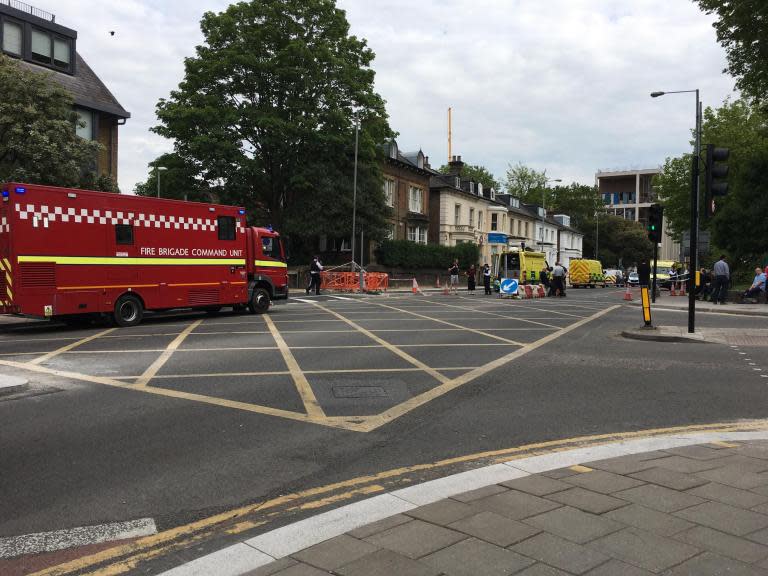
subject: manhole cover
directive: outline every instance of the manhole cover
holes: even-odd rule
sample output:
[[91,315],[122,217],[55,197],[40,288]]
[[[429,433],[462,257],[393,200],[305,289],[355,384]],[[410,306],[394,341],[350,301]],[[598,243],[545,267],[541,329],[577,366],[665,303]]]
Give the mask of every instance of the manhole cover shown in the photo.
[[334,386],[332,389],[334,397],[339,398],[361,398],[386,397],[387,394],[383,387],[377,386]]

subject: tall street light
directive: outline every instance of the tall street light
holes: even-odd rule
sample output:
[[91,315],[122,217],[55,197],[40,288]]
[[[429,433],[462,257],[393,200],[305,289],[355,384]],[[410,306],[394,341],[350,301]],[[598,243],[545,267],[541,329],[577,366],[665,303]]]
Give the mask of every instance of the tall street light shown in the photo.
[[161,182],[161,172],[168,171],[167,167],[159,166],[156,167],[157,179],[157,198],[160,198]]
[[353,191],[353,206],[352,223],[351,246],[352,261],[351,262],[351,271],[354,272],[355,266],[355,243],[356,221],[356,206],[357,184],[358,147],[359,131],[360,124],[358,116],[355,116],[355,137],[354,160]]
[[[666,94],[695,93],[696,104],[695,115],[695,139],[694,152],[692,160],[692,175],[690,219],[689,277],[693,278],[698,267],[698,245],[698,215],[699,193],[699,163],[701,140],[701,105],[699,95],[699,89],[693,90],[665,91],[652,92],[649,96],[656,98]],[[689,293],[688,320],[688,333],[695,333],[695,289],[691,281]]]
[[544,186],[542,190],[542,213],[541,211],[542,222],[540,234],[540,249],[543,253],[544,247],[544,234],[545,212],[545,196],[548,182],[562,182],[562,179],[548,179],[544,181]]

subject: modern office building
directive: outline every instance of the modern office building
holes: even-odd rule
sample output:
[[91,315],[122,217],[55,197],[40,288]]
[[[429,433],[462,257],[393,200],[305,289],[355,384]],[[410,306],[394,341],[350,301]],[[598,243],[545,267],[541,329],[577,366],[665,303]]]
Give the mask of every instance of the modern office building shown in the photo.
[[[648,218],[648,209],[656,200],[656,192],[653,187],[653,177],[661,172],[660,168],[613,171],[598,171],[595,176],[596,185],[607,213],[616,215],[646,225]],[[659,260],[681,260],[681,248],[679,243],[674,241],[667,231],[667,222],[665,217],[663,228],[663,235],[659,250]]]

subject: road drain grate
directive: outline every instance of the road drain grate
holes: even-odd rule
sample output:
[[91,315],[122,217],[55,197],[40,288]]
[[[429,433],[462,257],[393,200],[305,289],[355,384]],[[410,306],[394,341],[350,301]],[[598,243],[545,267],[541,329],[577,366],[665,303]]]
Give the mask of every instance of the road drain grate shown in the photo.
[[335,398],[364,398],[387,397],[388,395],[384,388],[379,386],[333,386],[332,391]]

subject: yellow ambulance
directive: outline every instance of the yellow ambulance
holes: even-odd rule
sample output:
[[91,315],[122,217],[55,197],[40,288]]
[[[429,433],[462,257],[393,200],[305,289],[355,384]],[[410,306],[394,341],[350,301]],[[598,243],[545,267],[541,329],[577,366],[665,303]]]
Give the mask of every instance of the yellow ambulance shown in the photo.
[[492,267],[495,276],[517,279],[520,284],[539,284],[539,272],[547,265],[546,256],[543,252],[527,251],[514,248],[509,251],[493,256]]
[[597,260],[579,259],[570,260],[569,267],[569,280],[572,287],[587,287],[594,288],[599,284],[606,288],[607,283],[603,272],[603,268],[601,262]]

